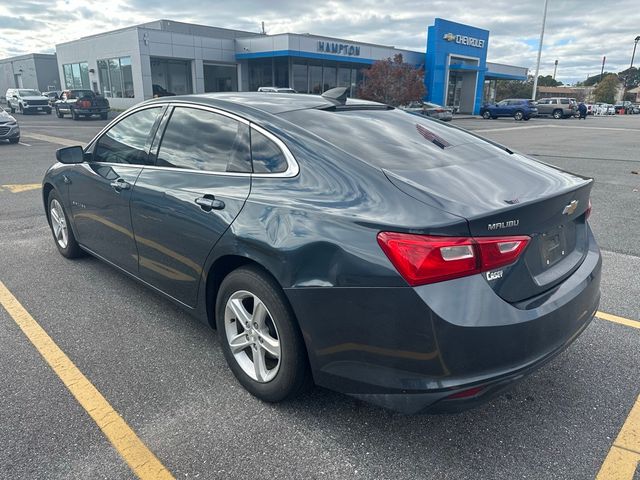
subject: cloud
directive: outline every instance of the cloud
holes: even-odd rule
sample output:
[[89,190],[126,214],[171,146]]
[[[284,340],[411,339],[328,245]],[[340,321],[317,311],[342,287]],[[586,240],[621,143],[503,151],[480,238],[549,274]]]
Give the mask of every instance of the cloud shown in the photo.
[[[257,32],[263,20],[268,33],[312,33],[421,51],[425,50],[427,29],[436,16],[490,30],[489,61],[524,66],[534,70],[542,15],[543,2],[514,2],[510,0],[495,0],[491,2],[435,0],[428,2],[412,0],[333,0],[322,2],[302,2],[298,0],[238,0],[231,2],[192,0],[178,4],[173,0],[60,0],[53,2],[42,0],[20,0],[9,8],[0,6],[0,35],[5,41],[0,44],[0,58],[18,53],[51,52],[55,45],[89,35],[162,18]],[[603,55],[607,56],[606,70],[619,71],[629,66],[634,36],[640,34],[640,11],[637,7],[637,0],[616,0],[615,9],[620,15],[612,15],[612,4],[599,0],[563,0],[549,3],[540,74],[553,74],[554,60],[559,60],[557,78],[566,82],[573,82],[599,72]]]

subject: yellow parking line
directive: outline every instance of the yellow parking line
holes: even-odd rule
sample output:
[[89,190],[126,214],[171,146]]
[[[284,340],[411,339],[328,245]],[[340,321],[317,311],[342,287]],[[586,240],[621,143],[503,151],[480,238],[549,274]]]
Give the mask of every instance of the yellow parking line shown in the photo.
[[95,387],[82,373],[5,286],[0,280],[0,303],[9,314],[71,393],[91,417],[102,431],[131,469],[141,479],[174,479],[172,475],[157,458],[144,444],[135,433]]
[[633,320],[602,312],[598,311],[595,316],[601,319],[631,327],[640,329],[640,321]]
[[596,478],[598,480],[633,480],[637,468],[640,463],[640,395],[637,399],[610,450]]
[[13,193],[18,193],[32,190],[36,189],[40,189],[42,185],[39,183],[32,184],[12,184],[0,185],[0,190],[7,190]]

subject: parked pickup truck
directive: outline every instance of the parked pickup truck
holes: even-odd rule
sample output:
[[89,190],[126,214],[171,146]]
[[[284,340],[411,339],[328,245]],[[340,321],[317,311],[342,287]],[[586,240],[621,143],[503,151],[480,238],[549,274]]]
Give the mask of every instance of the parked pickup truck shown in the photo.
[[99,115],[101,119],[106,119],[110,108],[108,100],[90,90],[67,90],[63,91],[58,101],[54,103],[56,114],[59,118],[63,118],[66,114],[70,114],[73,119],[77,120],[81,117],[89,117],[93,115]]

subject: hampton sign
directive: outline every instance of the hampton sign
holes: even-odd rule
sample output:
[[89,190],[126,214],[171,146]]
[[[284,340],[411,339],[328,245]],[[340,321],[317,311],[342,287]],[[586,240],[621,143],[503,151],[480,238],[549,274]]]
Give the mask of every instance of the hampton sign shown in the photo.
[[317,41],[317,52],[329,53],[338,55],[353,56],[360,56],[360,47],[352,45],[334,42],[322,41]]
[[448,33],[443,36],[443,39],[449,42],[454,42],[458,44],[470,46],[483,49],[485,45],[485,40],[463,35]]

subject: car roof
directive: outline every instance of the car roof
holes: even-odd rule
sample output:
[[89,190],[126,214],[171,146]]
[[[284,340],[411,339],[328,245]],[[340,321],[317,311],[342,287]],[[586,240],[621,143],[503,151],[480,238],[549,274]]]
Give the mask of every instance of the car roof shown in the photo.
[[[219,93],[184,95],[169,98],[165,97],[149,100],[146,104],[159,103],[176,103],[181,102],[202,104],[221,108],[231,112],[242,113],[248,110],[260,111],[274,115],[290,111],[317,108],[329,108],[337,105],[336,101],[318,95],[300,94],[293,95],[286,93],[273,93],[265,96],[262,92],[225,92]],[[371,105],[382,105],[378,103],[356,99],[347,99],[346,106]]]

